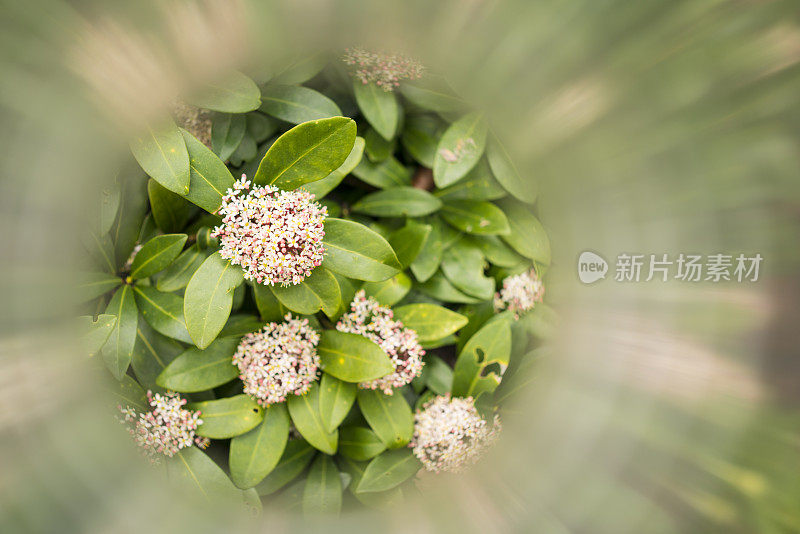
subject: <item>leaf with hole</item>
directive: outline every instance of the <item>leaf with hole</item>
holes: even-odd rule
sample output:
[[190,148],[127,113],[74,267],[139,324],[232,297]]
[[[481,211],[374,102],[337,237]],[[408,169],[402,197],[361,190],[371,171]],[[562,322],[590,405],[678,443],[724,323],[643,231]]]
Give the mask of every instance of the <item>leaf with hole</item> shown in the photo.
[[497,388],[508,365],[511,351],[511,331],[509,323],[509,317],[507,313],[487,323],[471,337],[459,354],[455,365],[452,392],[454,396],[471,396],[475,399],[483,393],[491,393]]

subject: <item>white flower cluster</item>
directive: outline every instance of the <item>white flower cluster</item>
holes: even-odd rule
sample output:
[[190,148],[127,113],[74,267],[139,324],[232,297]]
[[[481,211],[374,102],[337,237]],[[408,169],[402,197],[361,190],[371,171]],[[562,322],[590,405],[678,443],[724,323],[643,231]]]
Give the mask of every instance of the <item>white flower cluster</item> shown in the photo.
[[495,311],[511,310],[514,314],[515,318],[519,318],[520,313],[532,310],[537,302],[542,302],[544,293],[544,286],[533,268],[524,273],[518,275],[506,277],[503,281],[501,290],[495,294],[494,301],[494,305]]
[[494,422],[491,427],[481,418],[476,409],[472,397],[462,398],[451,398],[449,394],[444,396],[438,396],[424,404],[423,409],[416,412],[414,435],[410,444],[416,457],[421,461],[427,470],[437,473],[442,471],[458,472],[475,463],[496,440],[501,429],[499,417],[495,416]]
[[130,407],[118,407],[124,417],[124,422],[129,424],[129,431],[143,451],[155,462],[160,454],[171,457],[181,449],[195,444],[204,449],[210,441],[206,438],[195,437],[195,432],[198,425],[202,424],[199,411],[190,411],[183,408],[187,401],[175,393],[170,392],[163,395],[147,391],[147,397],[152,410],[144,413],[138,413]]
[[322,263],[324,252],[322,240],[324,236],[324,221],[327,215],[327,209],[314,201],[314,196],[305,190],[282,191],[273,186],[251,187],[251,183],[243,174],[223,198],[219,214],[223,217],[221,225],[214,229],[210,236],[219,238],[222,257],[243,268],[245,278],[266,285],[279,284],[283,286],[298,284]]
[[309,324],[308,320],[293,318],[291,314],[287,314],[283,323],[268,323],[262,330],[245,335],[233,357],[233,362],[240,370],[240,378],[244,384],[244,392],[252,397],[263,406],[284,401],[289,394],[301,395],[306,393],[318,376],[319,358],[316,348],[319,341],[319,335]]
[[413,330],[405,327],[402,323],[393,319],[393,313],[390,308],[382,306],[372,297],[367,298],[364,290],[359,290],[351,304],[351,312],[343,315],[335,327],[339,331],[358,334],[367,337],[379,345],[391,359],[396,370],[391,374],[359,385],[363,388],[380,389],[386,394],[393,394],[393,389],[409,383],[420,374],[424,363],[422,359],[425,353],[418,341],[417,333]]

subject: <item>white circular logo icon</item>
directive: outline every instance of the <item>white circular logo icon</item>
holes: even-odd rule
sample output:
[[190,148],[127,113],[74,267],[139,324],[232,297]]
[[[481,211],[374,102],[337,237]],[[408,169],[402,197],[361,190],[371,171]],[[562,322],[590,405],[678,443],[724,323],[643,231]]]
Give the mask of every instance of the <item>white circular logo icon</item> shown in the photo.
[[585,251],[580,254],[578,261],[578,276],[581,282],[585,284],[591,284],[599,280],[604,278],[608,270],[608,263],[602,257],[595,253],[590,251]]

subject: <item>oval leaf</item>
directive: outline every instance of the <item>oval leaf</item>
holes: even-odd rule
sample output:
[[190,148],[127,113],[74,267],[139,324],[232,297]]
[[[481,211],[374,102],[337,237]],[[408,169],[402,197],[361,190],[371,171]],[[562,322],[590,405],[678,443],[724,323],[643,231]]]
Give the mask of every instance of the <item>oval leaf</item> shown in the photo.
[[539,220],[535,217],[525,205],[518,202],[514,202],[509,199],[501,203],[501,207],[508,217],[510,232],[502,237],[515,251],[524,256],[545,265],[549,265],[551,258],[550,244],[547,234]]
[[134,289],[137,305],[147,323],[156,331],[168,337],[188,343],[192,342],[185,324],[183,306],[183,299],[177,295],[170,293],[163,293],[154,288],[146,286],[135,286]]
[[146,278],[164,269],[172,263],[179,255],[188,237],[186,234],[166,234],[154,237],[144,244],[135,257],[132,264],[130,275],[133,280],[137,279]]
[[480,113],[471,113],[454,122],[443,134],[438,145],[433,167],[434,183],[441,189],[455,183],[466,176],[469,171],[475,166],[482,156],[485,149],[487,130],[486,126]]
[[239,487],[244,489],[254,487],[260,482],[273,470],[280,460],[286,446],[288,439],[290,425],[289,418],[285,405],[281,404],[274,404],[267,407],[262,423],[248,433],[236,437],[231,440],[229,455],[229,465],[233,482]]
[[484,275],[485,262],[482,254],[478,249],[470,246],[463,242],[458,242],[444,252],[441,267],[442,271],[452,285],[464,293],[482,300],[490,300],[495,293],[495,280]]
[[342,485],[338,470],[330,456],[320,455],[313,462],[304,486],[302,504],[303,514],[331,514],[338,515],[341,509],[342,501]]
[[342,455],[357,461],[366,461],[376,456],[385,450],[386,446],[372,430],[362,427],[340,427],[339,448],[339,453]]
[[168,190],[181,194],[185,194],[189,191],[190,181],[189,158],[186,145],[179,129],[174,122],[170,121],[165,125],[155,129],[148,127],[146,132],[132,141],[130,147],[135,158],[144,171]]
[[100,272],[88,272],[80,274],[80,280],[77,286],[78,302],[83,303],[94,299],[121,285],[123,282],[121,278],[113,274]]
[[283,287],[277,285],[269,287],[275,296],[287,309],[302,315],[309,315],[315,313],[321,309],[330,317],[338,310],[341,296],[338,283],[331,272],[321,266],[313,269],[312,274],[297,284]]
[[403,186],[407,186],[411,184],[412,169],[403,166],[399,161],[397,161],[393,156],[378,163],[372,163],[366,158],[362,158],[358,165],[352,170],[352,174],[361,180],[368,184],[381,189]]
[[238,346],[240,339],[236,337],[226,337],[215,340],[206,350],[191,348],[185,351],[167,365],[157,378],[156,383],[161,387],[179,392],[189,393],[202,391],[222,385],[236,378],[239,374],[237,367],[232,363],[232,357]]
[[131,286],[126,285],[117,290],[105,310],[106,314],[117,316],[117,321],[101,351],[105,364],[117,380],[121,380],[125,374],[131,361],[136,338],[136,333],[138,321],[138,311]]
[[435,195],[445,201],[462,199],[467,200],[494,200],[506,196],[506,192],[495,179],[485,159],[481,159],[476,165],[464,178],[452,185],[436,192]]
[[404,326],[413,330],[417,333],[419,340],[423,342],[438,340],[456,332],[467,324],[469,320],[465,316],[438,305],[426,303],[418,303],[399,307],[394,310],[394,318],[403,323]]
[[508,234],[510,230],[509,222],[502,210],[490,202],[467,200],[453,200],[447,202],[442,209],[441,216],[454,227],[467,233],[487,235],[498,234]]
[[326,250],[324,266],[337,273],[355,279],[376,282],[385,280],[397,274],[401,267],[393,250],[386,240],[377,233],[362,225],[351,221],[333,218],[327,218],[325,222],[325,233],[324,242]]
[[402,394],[386,395],[379,391],[362,389],[358,391],[357,400],[362,413],[372,429],[389,448],[397,448],[405,446],[410,440],[413,434],[414,422],[412,411]]
[[295,124],[342,115],[340,108],[332,100],[318,92],[302,86],[276,85],[271,85],[262,90],[260,111],[279,119]]
[[172,458],[167,461],[167,470],[169,479],[192,491],[198,492],[209,501],[216,501],[221,498],[234,501],[241,499],[241,491],[236,488],[224,472],[216,463],[197,447],[191,446],[179,450]]
[[89,316],[82,316],[78,317],[78,325],[81,336],[81,345],[87,355],[94,356],[99,351],[108,339],[116,323],[117,318],[113,315],[101,314],[95,317]]
[[244,138],[247,125],[247,121],[244,115],[238,114],[218,113],[214,115],[212,123],[211,141],[213,152],[217,154],[222,161],[227,161],[237,149]]
[[243,282],[243,274],[240,268],[231,264],[216,252],[207,258],[191,278],[185,292],[184,303],[184,312],[187,329],[195,345],[202,349],[207,347],[213,341],[224,326],[229,316],[232,306],[234,289]]
[[482,300],[463,293],[453,286],[447,278],[439,270],[428,280],[416,287],[425,294],[442,301],[446,302],[470,304],[479,302]]
[[303,439],[297,439],[288,441],[278,464],[275,467],[263,481],[259,483],[256,489],[259,495],[263,496],[271,494],[286,485],[299,475],[311,461],[317,451],[312,447]]
[[367,466],[356,489],[357,493],[365,493],[385,491],[394,488],[416,474],[422,465],[410,450],[394,450],[384,452],[370,462]]
[[196,208],[181,196],[168,190],[151,178],[148,182],[148,195],[153,220],[158,228],[166,233],[176,233],[183,229],[193,214],[193,212]]
[[392,140],[396,135],[401,113],[400,105],[394,92],[384,90],[373,83],[364,83],[354,79],[353,86],[356,103],[367,121],[385,140]]
[[229,74],[223,79],[217,80],[212,83],[206,84],[193,94],[187,101],[194,106],[210,110],[228,113],[243,113],[257,109],[261,105],[260,90],[253,80],[241,73],[234,71]]
[[421,224],[412,220],[408,220],[405,226],[397,230],[391,234],[388,240],[395,252],[401,264],[404,268],[408,266],[414,261],[421,251],[432,229],[431,225]]
[[424,190],[408,186],[387,189],[369,194],[363,197],[352,206],[352,211],[380,217],[397,217],[406,216],[415,217],[427,215],[436,211],[442,207],[442,201]]
[[327,454],[332,455],[336,453],[338,437],[338,431],[328,432],[319,410],[319,383],[314,383],[305,395],[291,395],[287,401],[287,406],[293,422],[299,433],[315,448]]
[[471,337],[460,353],[454,367],[454,372],[452,392],[454,396],[472,396],[476,398],[484,392],[491,392],[497,388],[508,365],[512,346],[510,326],[506,316],[496,316],[497,320],[490,320],[475,334]]
[[367,295],[373,297],[381,304],[385,306],[391,306],[403,299],[410,290],[412,285],[412,281],[406,274],[402,272],[392,278],[382,282],[370,282],[364,283],[362,287]]
[[187,404],[187,410],[200,410],[203,423],[197,427],[196,434],[213,439],[220,439],[231,438],[248,432],[260,423],[264,417],[263,408],[247,395],[242,394],[228,398]]
[[355,401],[357,387],[355,384],[344,382],[326,373],[322,377],[320,384],[319,409],[323,421],[328,431],[333,432],[347,415]]
[[410,265],[410,268],[416,279],[420,282],[424,282],[431,278],[438,269],[441,261],[444,248],[441,228],[442,224],[438,217],[427,218],[431,229],[421,249]]
[[221,159],[187,131],[181,130],[188,151],[190,162],[190,183],[188,192],[184,194],[185,198],[210,213],[216,213],[222,203],[222,198],[233,184],[234,180],[229,170]]
[[169,292],[176,291],[185,287],[189,282],[193,275],[209,255],[209,251],[205,250],[201,250],[199,246],[195,244],[180,254],[177,259],[170,264],[158,278],[156,286],[160,291]]
[[347,382],[364,382],[376,379],[391,373],[395,370],[389,357],[380,346],[364,336],[332,330],[326,330],[322,332],[317,351],[320,357],[321,367],[328,374]]
[[356,137],[352,150],[342,165],[324,178],[316,181],[304,184],[304,188],[318,199],[321,199],[338,186],[345,177],[358,165],[362,158],[365,147],[365,140],[361,137]]
[[131,363],[132,368],[138,381],[144,388],[159,392],[163,391],[156,382],[158,376],[176,357],[184,351],[182,344],[175,340],[162,335],[152,329],[146,321],[139,320],[137,331],[137,338]]
[[493,138],[490,141],[487,148],[487,158],[492,172],[497,180],[503,187],[507,191],[513,196],[519,200],[528,203],[534,203],[537,197],[537,188],[535,184],[532,180],[524,181],[503,145],[498,140]]

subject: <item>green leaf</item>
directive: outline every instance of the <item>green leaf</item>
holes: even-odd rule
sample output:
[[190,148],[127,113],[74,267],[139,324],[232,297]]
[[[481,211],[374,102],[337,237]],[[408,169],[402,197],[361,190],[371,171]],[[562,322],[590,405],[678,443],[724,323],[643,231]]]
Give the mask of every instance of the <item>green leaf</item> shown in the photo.
[[263,420],[264,414],[263,408],[247,395],[242,394],[228,398],[187,404],[187,410],[200,410],[203,423],[197,427],[197,435],[215,439],[222,439],[231,438],[246,433],[255,427]]
[[340,454],[357,461],[366,461],[376,456],[385,450],[386,446],[372,430],[364,427],[345,426],[340,428],[340,433],[338,449]]
[[236,378],[239,374],[238,368],[233,364],[232,357],[240,343],[240,338],[234,337],[224,337],[216,340],[205,350],[194,348],[187,349],[165,367],[156,380],[157,384],[163,388],[185,393],[199,392],[219,386]]
[[161,391],[156,382],[158,375],[180,354],[184,351],[183,346],[175,340],[162,335],[155,331],[145,321],[139,320],[137,330],[137,337],[131,362],[131,366],[140,384],[150,390]]
[[495,290],[495,280],[484,275],[485,262],[482,254],[477,248],[471,247],[465,243],[460,242],[444,251],[441,270],[453,286],[464,293],[482,300],[488,300],[493,297]]
[[243,113],[257,109],[261,105],[260,90],[253,80],[239,72],[235,71],[226,75],[224,79],[216,80],[212,83],[204,84],[186,101],[194,106],[214,111],[229,113]]
[[274,404],[266,407],[263,422],[248,433],[236,437],[231,440],[229,455],[229,465],[233,482],[239,487],[244,489],[254,487],[266,477],[276,466],[280,460],[288,441],[290,422],[286,407],[282,404]]
[[326,253],[323,265],[332,271],[351,278],[374,282],[383,281],[397,274],[401,267],[393,250],[386,240],[377,233],[358,223],[341,219],[327,218],[325,222],[325,233],[324,242]]
[[305,483],[302,500],[303,514],[329,514],[338,515],[341,509],[342,501],[342,485],[338,470],[329,456],[320,455],[314,460]]
[[257,111],[246,114],[246,129],[249,136],[253,138],[254,142],[260,144],[275,134],[279,128],[279,121],[267,116]]
[[411,409],[401,393],[386,395],[380,391],[374,390],[360,389],[357,394],[357,401],[362,413],[372,429],[389,448],[399,448],[405,446],[410,440],[413,434],[414,421]]
[[433,217],[427,220],[431,229],[421,249],[410,265],[410,269],[418,281],[424,282],[431,278],[438,269],[441,261],[444,248],[442,239],[441,224],[440,219]]
[[217,154],[222,161],[227,161],[240,145],[245,136],[247,121],[244,115],[238,114],[215,113],[212,122],[211,141],[213,152]]
[[393,372],[394,367],[389,357],[380,346],[364,336],[332,330],[326,330],[322,332],[317,351],[320,357],[321,367],[328,374],[347,382],[365,382],[382,377]]
[[153,220],[158,228],[166,233],[176,233],[184,228],[193,214],[194,207],[179,195],[170,191],[151,178],[148,182],[148,194]]
[[[219,335],[220,338],[229,336],[241,338],[246,334],[254,332],[262,329],[265,322],[258,316],[246,314],[240,314],[236,315],[231,315]],[[244,286],[240,286],[237,290],[244,288]]]
[[465,108],[465,102],[456,96],[452,90],[442,78],[429,75],[426,75],[424,80],[413,83],[405,82],[401,84],[400,91],[405,98],[414,105],[426,110],[441,112],[448,112],[459,111]]
[[287,311],[274,295],[270,287],[253,282],[252,285],[257,308],[261,317],[264,322],[273,322],[280,321],[286,315]]
[[189,282],[191,278],[209,255],[209,250],[201,250],[199,246],[195,244],[181,253],[164,271],[159,277],[155,286],[161,291],[168,292],[176,291],[185,287]]
[[108,234],[102,236],[91,230],[86,230],[82,236],[82,240],[84,248],[87,253],[90,260],[90,265],[93,267],[108,273],[113,274],[117,272],[117,265],[115,261],[115,257],[114,244]]
[[352,150],[340,167],[333,171],[326,177],[316,181],[304,184],[303,188],[315,196],[316,200],[324,197],[338,186],[341,182],[360,162],[365,148],[365,140],[361,137],[356,137]]
[[446,202],[453,200],[472,200],[477,201],[494,200],[506,196],[506,192],[495,179],[492,174],[485,159],[481,159],[471,171],[462,179],[450,186],[436,192],[435,195]]
[[547,234],[539,220],[535,217],[525,205],[518,202],[508,200],[501,203],[500,206],[507,215],[510,227],[510,232],[502,237],[517,253],[544,265],[549,265],[551,260],[551,252],[549,240]]
[[356,102],[368,123],[386,140],[390,140],[395,137],[399,123],[399,118],[402,112],[397,98],[394,92],[384,90],[373,83],[365,84],[358,80],[354,80],[353,87]]
[[374,128],[369,128],[364,135],[365,145],[365,151],[368,157],[371,162],[380,162],[390,158],[395,151],[397,143],[395,139],[388,141],[381,136]]
[[385,306],[391,306],[403,299],[411,289],[412,281],[406,274],[401,272],[395,276],[382,282],[365,282],[362,287],[367,296],[371,296],[381,304]]
[[326,428],[330,432],[336,430],[348,413],[355,401],[357,386],[354,384],[342,381],[324,372],[320,384],[319,408],[321,417]]
[[422,376],[427,387],[437,395],[445,395],[451,391],[453,382],[453,371],[449,365],[436,355],[426,355]]
[[216,337],[225,324],[231,312],[234,289],[243,282],[243,274],[240,268],[231,264],[216,252],[207,258],[194,274],[186,288],[184,300],[184,312],[187,329],[196,346],[202,349],[207,347]]
[[407,186],[411,184],[412,169],[403,166],[394,156],[377,163],[373,163],[363,157],[356,167],[352,170],[352,174],[364,182],[378,188],[383,189],[401,186]]
[[503,241],[498,236],[490,235],[484,236],[469,236],[465,238],[468,243],[478,248],[489,262],[500,267],[515,267],[524,259],[515,252]]
[[132,141],[130,147],[135,158],[144,171],[168,190],[181,194],[186,194],[189,190],[190,183],[189,156],[185,142],[178,127],[170,120],[167,124],[156,129],[148,127],[146,132]]
[[508,234],[510,230],[509,222],[501,209],[489,202],[468,200],[450,200],[443,206],[441,214],[444,219],[454,227],[467,233],[483,235],[502,234]]
[[436,211],[442,207],[441,201],[427,191],[409,186],[391,188],[369,194],[363,197],[352,206],[352,211],[358,213],[365,213],[369,215],[380,217],[399,217],[404,216],[417,217],[427,215]]
[[462,303],[468,304],[480,302],[480,299],[467,295],[456,289],[442,273],[438,271],[429,279],[425,282],[418,285],[417,288],[425,294],[437,299],[445,302]]
[[219,502],[220,497],[234,502],[241,499],[241,491],[236,488],[224,472],[216,463],[197,447],[192,446],[181,449],[171,458],[167,460],[167,472],[171,482],[177,483],[191,491],[197,491],[210,502]]
[[385,451],[371,461],[367,466],[356,489],[358,493],[380,492],[392,489],[416,474],[422,466],[410,449]]
[[278,85],[270,85],[263,90],[261,97],[262,102],[260,110],[265,113],[276,118],[295,124],[342,115],[341,110],[332,100],[318,92],[302,86]]
[[431,225],[421,224],[409,219],[405,226],[397,230],[391,234],[388,240],[395,252],[402,266],[407,267],[414,261],[421,251],[432,229]]
[[117,290],[105,310],[106,314],[117,316],[117,322],[101,351],[105,364],[117,380],[121,380],[125,374],[131,361],[133,350],[136,340],[136,332],[138,321],[138,311],[131,286],[125,285]]
[[319,408],[319,383],[313,383],[307,393],[303,395],[290,395],[287,401],[287,406],[293,422],[298,431],[312,446],[326,454],[332,455],[336,453],[338,437],[338,431],[328,432]]
[[283,287],[275,284],[269,288],[281,304],[293,312],[303,315],[310,315],[322,309],[329,318],[338,310],[341,296],[338,283],[332,273],[320,265],[314,269],[311,274],[299,283]]
[[401,139],[402,145],[418,163],[429,169],[433,167],[437,148],[443,125],[442,121],[436,117],[431,115],[413,115],[407,117]]
[[466,325],[468,321],[467,317],[441,306],[427,303],[410,304],[399,307],[394,310],[394,318],[403,323],[404,326],[413,330],[417,333],[418,337],[421,342],[433,341],[444,338],[454,333]]
[[312,447],[303,439],[297,439],[291,440],[287,443],[279,462],[264,480],[260,482],[256,488],[259,495],[263,496],[271,494],[278,490],[297,477],[311,461],[317,451]]
[[133,378],[128,375],[124,375],[120,381],[113,381],[108,389],[112,394],[118,406],[133,408],[140,412],[148,411],[149,407],[146,395],[142,388]]
[[434,181],[437,187],[444,188],[464,178],[480,159],[485,149],[487,130],[481,114],[472,112],[450,125],[441,138],[438,145],[433,168]]
[[96,317],[89,316],[81,316],[78,318],[81,335],[82,346],[86,354],[93,356],[99,352],[108,339],[116,324],[117,319],[115,315],[101,314]]
[[117,214],[121,199],[121,189],[120,184],[115,182],[105,187],[101,190],[98,231],[100,235],[107,234],[111,229]]
[[149,286],[133,286],[137,305],[147,323],[158,332],[168,337],[191,344],[192,340],[186,328],[183,309],[184,305],[183,300],[180,296],[170,293],[163,293]]
[[181,130],[188,151],[190,162],[190,180],[189,191],[184,196],[190,201],[210,213],[216,213],[222,203],[222,198],[233,184],[234,180],[229,170],[220,158],[188,132]]
[[356,124],[352,119],[341,117],[335,117],[323,120],[316,120],[298,125],[280,136],[271,146],[262,160],[252,182],[261,185],[270,184],[285,190],[292,190],[304,184],[325,178],[344,163],[353,149],[356,137]]
[[172,263],[179,255],[188,237],[186,234],[166,234],[157,236],[145,243],[136,255],[132,264],[130,275],[132,279],[137,279],[146,278],[164,269]]
[[116,267],[120,270],[125,265],[135,246],[147,211],[147,204],[146,181],[137,175],[128,179],[123,183],[120,204],[115,222],[112,226],[110,236],[114,246],[114,255]]
[[507,315],[488,322],[475,334],[471,337],[460,353],[454,367],[454,375],[452,391],[454,396],[471,396],[475,398],[486,392],[491,393],[497,388],[508,365],[511,351],[511,331]]
[[513,196],[522,202],[531,203],[535,202],[537,195],[537,187],[533,180],[524,180],[517,169],[503,145],[496,138],[492,137],[487,148],[487,158],[493,174],[502,187]]
[[123,283],[122,279],[118,276],[112,274],[100,272],[87,272],[79,274],[80,281],[77,286],[78,303],[86,302],[94,299],[106,293],[119,286]]

